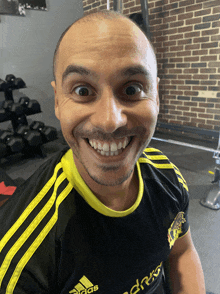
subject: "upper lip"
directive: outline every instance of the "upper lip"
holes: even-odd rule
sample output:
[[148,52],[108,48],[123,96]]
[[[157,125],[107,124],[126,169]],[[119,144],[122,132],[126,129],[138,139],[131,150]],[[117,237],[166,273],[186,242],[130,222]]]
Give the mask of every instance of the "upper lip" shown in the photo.
[[116,151],[118,149],[125,148],[128,144],[130,140],[130,138],[126,137],[124,138],[116,141],[114,140],[110,142],[108,141],[103,141],[92,139],[94,140],[89,140],[89,144],[92,145],[93,148],[102,150],[107,152],[112,151]]
[[94,140],[105,143],[110,144],[118,141],[122,141],[126,139],[127,137],[130,143],[130,140],[135,136],[122,136],[124,137],[112,138],[112,137],[108,139],[107,138],[103,139],[105,138],[95,137],[89,137],[83,138],[88,141],[93,140]]
[[85,137],[84,135],[84,139],[93,140],[93,139],[99,141],[109,142],[110,143],[115,141],[113,140],[122,140],[126,138],[130,138],[136,135],[137,134],[130,134],[118,136],[114,136],[113,138],[113,136],[103,135],[104,136],[96,135],[95,134],[93,135]]

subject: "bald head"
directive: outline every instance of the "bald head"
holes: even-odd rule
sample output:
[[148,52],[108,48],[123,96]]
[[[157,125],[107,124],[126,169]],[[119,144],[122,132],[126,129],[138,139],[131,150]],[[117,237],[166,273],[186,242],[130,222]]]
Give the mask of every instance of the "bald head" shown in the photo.
[[105,20],[119,20],[123,21],[123,22],[134,26],[144,34],[150,45],[154,53],[155,61],[156,59],[155,52],[152,44],[142,29],[133,21],[128,17],[118,12],[110,10],[106,10],[108,11],[99,11],[95,13],[87,14],[89,15],[84,16],[76,21],[68,27],[67,28],[62,34],[58,42],[54,53],[53,64],[53,70],[54,80],[56,80],[56,74],[58,58],[61,45],[62,41],[69,31],[73,31],[73,27],[76,31],[80,26],[91,24],[98,23]]

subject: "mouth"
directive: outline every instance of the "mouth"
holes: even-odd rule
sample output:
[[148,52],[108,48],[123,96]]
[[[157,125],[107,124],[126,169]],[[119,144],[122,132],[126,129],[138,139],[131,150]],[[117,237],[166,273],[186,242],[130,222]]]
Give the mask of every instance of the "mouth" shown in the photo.
[[119,155],[123,153],[130,145],[134,137],[135,136],[130,136],[132,137],[126,137],[119,139],[110,141],[102,141],[94,139],[86,139],[86,141],[91,148],[98,154],[105,157],[114,157]]

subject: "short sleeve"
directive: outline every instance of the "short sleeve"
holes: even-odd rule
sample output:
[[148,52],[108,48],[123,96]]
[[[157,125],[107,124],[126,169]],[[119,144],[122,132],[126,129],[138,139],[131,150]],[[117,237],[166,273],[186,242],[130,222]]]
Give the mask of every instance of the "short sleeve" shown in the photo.
[[181,232],[179,233],[179,237],[177,238],[181,238],[182,237],[188,232],[189,228],[188,209],[189,211],[189,195],[188,190],[187,192],[184,188],[183,190],[183,199],[185,199],[186,203],[183,204],[185,204],[182,209],[182,212],[184,212],[182,221],[183,221],[181,225]]
[[179,200],[180,210],[176,218],[176,222],[178,229],[178,238],[180,238],[182,237],[188,232],[189,228],[188,209],[189,211],[189,191],[188,186],[186,182],[179,169],[174,165],[173,165],[175,172],[177,176],[180,187],[181,192],[181,196]]
[[176,240],[182,237],[188,232],[189,228],[188,210],[189,206],[189,196],[188,187],[186,182],[178,168],[173,164],[172,164],[175,174],[176,178],[175,183],[176,184],[178,188],[178,192],[176,195],[176,199],[177,209],[176,213],[168,230],[168,239],[170,247],[171,249],[174,244]]

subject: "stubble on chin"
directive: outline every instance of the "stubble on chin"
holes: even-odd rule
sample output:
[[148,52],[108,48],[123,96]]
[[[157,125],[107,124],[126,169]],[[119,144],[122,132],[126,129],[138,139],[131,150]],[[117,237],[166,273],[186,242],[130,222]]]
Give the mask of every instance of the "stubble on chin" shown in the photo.
[[87,172],[92,180],[96,182],[98,184],[104,186],[116,186],[121,184],[125,182],[132,174],[134,170],[134,168],[132,169],[122,176],[120,178],[119,176],[115,177],[111,177],[107,176],[99,177],[94,175],[87,170]]
[[[151,139],[150,135],[146,136],[146,132],[143,136],[138,136],[140,140],[138,143],[136,156],[135,156],[134,160],[133,165],[126,173],[120,175],[120,171],[121,165],[117,163],[108,165],[100,164],[96,165],[94,168],[90,166],[88,166],[92,164],[90,162],[86,163],[89,158],[83,158],[83,155],[81,151],[80,153],[80,144],[79,144],[75,142],[70,146],[74,155],[75,160],[77,160],[80,165],[83,166],[84,171],[87,175],[88,176],[99,185],[108,186],[116,186],[121,184],[124,182],[131,176],[135,169],[136,164],[143,151],[148,145]],[[147,140],[143,141],[143,137],[147,137],[148,137]],[[97,172],[93,173],[95,169]],[[143,135],[143,129],[141,135]],[[118,170],[119,172],[117,176],[117,174]],[[76,136],[75,139],[77,138]],[[79,137],[78,138],[80,141]]]

